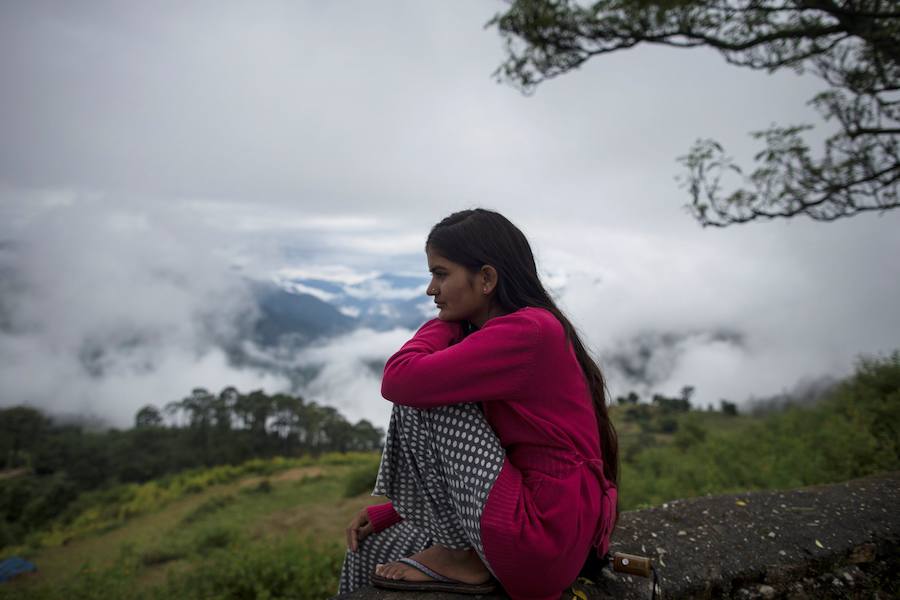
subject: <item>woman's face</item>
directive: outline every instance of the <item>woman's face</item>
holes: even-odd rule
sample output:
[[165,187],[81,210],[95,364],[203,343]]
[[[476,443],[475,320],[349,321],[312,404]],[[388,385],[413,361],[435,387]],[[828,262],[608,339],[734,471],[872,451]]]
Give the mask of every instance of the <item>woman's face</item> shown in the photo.
[[489,306],[489,296],[484,290],[492,291],[493,285],[483,281],[480,273],[473,275],[463,266],[426,249],[429,271],[433,274],[426,293],[433,297],[440,310],[437,318],[447,321],[461,321],[466,320],[480,327],[487,318]]

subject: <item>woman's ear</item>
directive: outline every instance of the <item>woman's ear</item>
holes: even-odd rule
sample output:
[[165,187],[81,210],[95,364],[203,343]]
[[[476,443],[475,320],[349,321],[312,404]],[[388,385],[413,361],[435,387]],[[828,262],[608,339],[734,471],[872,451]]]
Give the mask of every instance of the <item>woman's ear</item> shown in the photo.
[[490,265],[484,265],[481,270],[481,276],[480,278],[482,291],[486,293],[492,292],[496,286],[498,278],[498,274],[495,268]]

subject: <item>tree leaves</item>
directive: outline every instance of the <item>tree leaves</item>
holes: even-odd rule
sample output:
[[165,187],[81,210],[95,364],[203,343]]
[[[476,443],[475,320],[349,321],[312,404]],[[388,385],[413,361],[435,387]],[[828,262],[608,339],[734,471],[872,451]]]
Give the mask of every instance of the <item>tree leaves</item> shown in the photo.
[[[803,0],[602,0],[587,7],[569,0],[514,0],[506,12],[495,15],[485,26],[497,28],[507,47],[508,59],[493,73],[499,81],[507,81],[530,95],[541,82],[571,71],[593,57],[644,44],[690,47],[705,46],[718,50],[729,64],[772,72],[784,68],[815,73],[832,88],[809,101],[826,121],[836,121],[841,126],[816,153],[800,135],[812,125],[777,127],[751,134],[767,144],[755,157],[758,165],[748,177],[726,156],[721,145],[701,138],[680,161],[687,167],[687,174],[680,179],[692,198],[688,208],[702,226],[724,226],[762,219],[787,218],[803,214],[815,220],[828,221],[869,211],[881,211],[899,207],[900,162],[900,12],[882,0],[810,3]],[[741,174],[730,193],[723,190],[722,177]]]

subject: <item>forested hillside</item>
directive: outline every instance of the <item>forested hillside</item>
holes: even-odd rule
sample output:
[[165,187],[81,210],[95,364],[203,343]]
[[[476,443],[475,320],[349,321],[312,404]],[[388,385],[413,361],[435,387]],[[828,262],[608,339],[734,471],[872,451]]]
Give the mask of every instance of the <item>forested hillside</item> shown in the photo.
[[352,425],[335,408],[305,402],[302,398],[279,394],[270,396],[259,390],[244,394],[229,386],[216,396],[199,387],[184,399],[166,404],[162,410],[149,404],[137,412],[132,430],[90,431],[79,425],[56,424],[37,410],[23,406],[0,410],[0,465],[8,477],[0,481],[0,546],[22,543],[28,534],[38,530],[58,518],[71,518],[71,506],[82,493],[129,483],[140,483],[188,469],[239,464],[254,458],[315,456],[324,452],[373,451],[380,447],[384,432],[364,419]]
[[[378,463],[382,432],[363,422],[352,427],[331,409],[309,408],[287,420],[232,412],[229,429],[216,419],[212,396],[196,393],[163,413],[142,408],[135,429],[123,432],[91,433],[53,425],[40,415],[21,408],[3,410],[3,449],[8,461],[0,492],[5,555],[21,555],[38,564],[39,573],[0,586],[0,598],[223,597],[321,598],[334,591],[342,557],[342,529],[359,507],[378,500],[369,496]],[[841,481],[882,471],[900,469],[900,351],[888,357],[860,359],[854,375],[834,386],[816,405],[788,406],[762,416],[740,415],[733,404],[723,403],[718,410],[692,410],[687,387],[676,397],[656,396],[644,403],[634,393],[616,399],[611,410],[619,434],[621,465],[620,498],[622,510],[654,505],[676,498],[733,491],[786,488]],[[299,414],[331,415],[331,421],[300,420]],[[257,459],[202,467],[255,453]],[[146,470],[127,470],[130,462],[154,465]],[[139,476],[155,469],[168,473],[152,479]],[[370,452],[342,452],[357,446]],[[339,451],[315,457],[327,448]],[[294,458],[281,456],[287,447]]]
[[836,482],[887,470],[900,468],[900,353],[895,351],[889,358],[860,358],[855,374],[837,385],[815,406],[790,406],[762,417],[739,416],[726,404],[723,412],[691,411],[676,403],[619,407],[616,412],[623,449],[622,476],[620,501],[624,509],[658,504],[667,500],[721,492],[760,489],[789,488],[805,485]]

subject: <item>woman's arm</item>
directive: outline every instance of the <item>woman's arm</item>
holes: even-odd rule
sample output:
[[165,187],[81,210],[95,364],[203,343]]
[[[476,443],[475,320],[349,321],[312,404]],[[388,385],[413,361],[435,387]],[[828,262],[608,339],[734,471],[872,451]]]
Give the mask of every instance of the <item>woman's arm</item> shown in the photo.
[[373,531],[377,533],[403,520],[393,507],[392,502],[388,502],[366,507],[366,511],[370,522],[373,527]]
[[524,389],[532,373],[541,341],[540,323],[525,312],[520,311],[489,320],[485,325],[454,344],[462,336],[460,323],[431,319],[386,362],[381,391],[383,397],[397,404],[425,408],[459,403],[509,399]]

